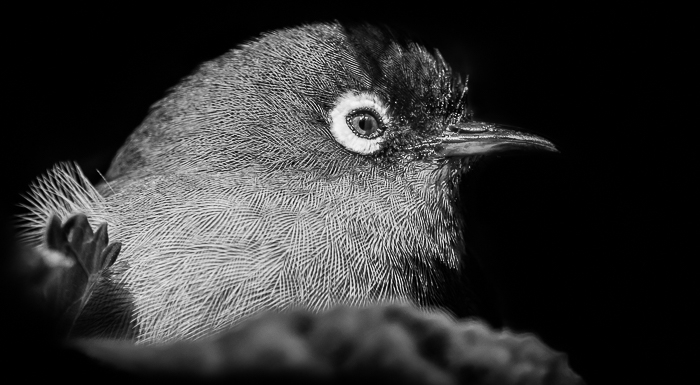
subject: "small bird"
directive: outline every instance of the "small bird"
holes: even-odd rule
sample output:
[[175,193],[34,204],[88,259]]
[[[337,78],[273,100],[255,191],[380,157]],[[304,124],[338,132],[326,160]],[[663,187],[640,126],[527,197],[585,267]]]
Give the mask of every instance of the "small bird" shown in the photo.
[[463,272],[466,256],[459,196],[460,179],[478,157],[514,148],[556,149],[548,140],[504,126],[475,121],[466,103],[466,83],[452,71],[439,53],[374,26],[347,27],[338,23],[320,23],[266,33],[201,66],[154,105],[145,121],[132,133],[113,160],[102,184],[92,187],[75,165],[61,164],[36,181],[29,196],[31,210],[25,217],[25,240],[39,249],[51,215],[64,219],[84,213],[93,229],[106,222],[112,240],[122,245],[115,262],[102,272],[72,331],[74,335],[129,338],[145,343],[198,339],[228,328],[259,311],[299,307],[319,311],[338,304],[361,305],[382,302],[404,302],[419,307],[441,307],[459,314],[470,312]]

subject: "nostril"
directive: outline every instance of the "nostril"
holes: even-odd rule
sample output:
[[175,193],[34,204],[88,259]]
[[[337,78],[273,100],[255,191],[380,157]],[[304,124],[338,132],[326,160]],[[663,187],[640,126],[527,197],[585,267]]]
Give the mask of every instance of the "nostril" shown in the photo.
[[464,133],[476,133],[489,131],[489,130],[493,125],[488,123],[478,122],[469,122],[467,123],[463,123],[458,126],[459,132]]

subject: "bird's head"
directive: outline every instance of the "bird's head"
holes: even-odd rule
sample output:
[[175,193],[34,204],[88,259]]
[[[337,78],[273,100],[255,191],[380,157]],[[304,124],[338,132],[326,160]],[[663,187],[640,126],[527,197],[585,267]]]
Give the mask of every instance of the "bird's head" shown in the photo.
[[121,151],[111,168],[109,178],[113,179],[128,172],[226,172],[256,166],[271,172],[302,171],[329,178],[345,174],[381,170],[403,169],[414,162],[429,162],[435,164],[458,163],[458,159],[491,153],[511,148],[534,147],[552,150],[554,146],[546,140],[499,125],[473,121],[466,102],[466,84],[453,72],[437,51],[431,52],[422,46],[399,38],[387,30],[369,26],[348,29],[338,24],[315,24],[268,33],[203,66],[174,89],[169,96],[157,104],[149,117]]
[[[230,273],[208,283],[198,282],[198,293],[212,292],[201,304],[219,297],[222,284],[237,288],[230,310],[220,310],[222,319],[236,319],[258,308],[298,305],[321,309],[336,303],[363,303],[376,300],[401,299],[424,305],[442,305],[462,301],[459,290],[462,261],[465,253],[457,189],[459,179],[474,157],[514,147],[554,148],[550,142],[536,136],[473,120],[466,104],[466,86],[437,53],[369,25],[350,29],[334,23],[309,25],[267,33],[204,65],[157,103],[144,123],[135,131],[114,160],[107,176],[111,188],[101,190],[107,195],[120,189],[141,195],[147,182],[129,190],[134,181],[176,174],[187,182],[167,183],[170,192],[142,205],[151,214],[129,211],[136,230],[122,236],[125,254],[135,254],[129,263],[140,266],[138,286],[154,280],[153,292],[168,284],[176,291],[193,282],[190,274],[180,282],[172,269],[168,280],[161,282],[149,272],[169,266],[195,269],[241,252],[247,257],[233,260]],[[173,245],[185,244],[185,235],[200,243],[204,237],[214,237],[216,256],[204,255],[194,263]],[[149,231],[148,249],[137,250],[144,223],[165,214],[175,224],[159,232]],[[183,202],[159,198],[177,195],[201,202],[198,209],[174,207]],[[145,318],[161,310],[160,299],[143,304]],[[193,237],[193,229],[178,228],[183,223],[194,223],[210,232]],[[167,250],[167,258],[150,257],[141,264],[138,256],[164,253],[158,244]],[[172,219],[183,212],[195,219]]]

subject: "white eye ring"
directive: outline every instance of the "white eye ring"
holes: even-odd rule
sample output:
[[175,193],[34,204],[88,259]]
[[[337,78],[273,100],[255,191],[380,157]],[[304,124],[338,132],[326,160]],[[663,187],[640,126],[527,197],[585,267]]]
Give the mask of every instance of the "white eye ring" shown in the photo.
[[336,103],[335,107],[330,111],[330,130],[335,140],[349,150],[364,155],[373,153],[380,149],[383,138],[381,135],[374,138],[368,138],[360,137],[348,124],[348,115],[364,110],[375,112],[379,120],[378,122],[382,127],[389,123],[386,107],[375,95],[363,92],[359,93],[353,92],[348,92],[340,97]]

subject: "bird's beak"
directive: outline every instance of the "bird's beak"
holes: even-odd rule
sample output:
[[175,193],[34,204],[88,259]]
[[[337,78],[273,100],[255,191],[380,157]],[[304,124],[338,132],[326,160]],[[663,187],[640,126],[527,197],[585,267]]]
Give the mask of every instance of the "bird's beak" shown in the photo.
[[512,127],[489,123],[473,121],[448,125],[439,137],[436,152],[440,155],[446,157],[456,157],[489,154],[506,150],[519,149],[538,149],[559,152],[550,141],[538,136],[522,132]]

